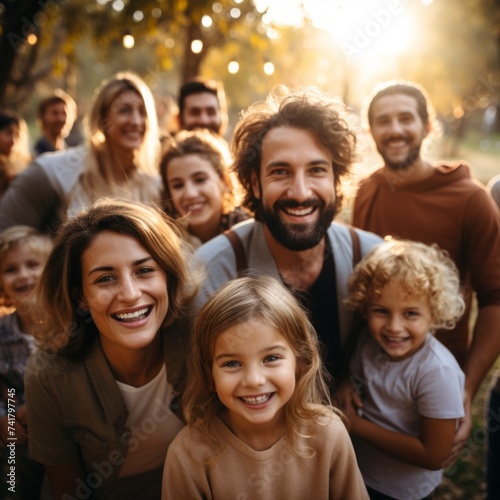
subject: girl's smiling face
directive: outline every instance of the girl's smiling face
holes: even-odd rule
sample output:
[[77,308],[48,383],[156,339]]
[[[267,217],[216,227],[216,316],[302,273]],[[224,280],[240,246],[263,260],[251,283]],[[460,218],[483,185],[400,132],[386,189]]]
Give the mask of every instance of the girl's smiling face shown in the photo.
[[280,435],[284,432],[283,407],[290,399],[295,389],[296,379],[296,361],[294,353],[281,333],[271,326],[261,321],[251,321],[231,328],[219,335],[215,341],[212,369],[212,373],[215,389],[221,402],[228,410],[228,424],[233,432],[240,438],[248,432],[254,432],[260,429]]
[[189,155],[172,159],[167,165],[167,177],[168,187],[175,210],[182,216],[188,216],[190,228],[195,235],[197,230],[207,226],[218,228],[222,213],[222,201],[224,193],[227,190],[223,182],[208,159],[196,154],[187,154]]
[[98,330],[104,352],[109,348],[120,352],[148,348],[157,338],[158,332],[167,315],[169,303],[167,291],[167,280],[166,273],[143,246],[133,237],[109,231],[104,231],[97,235],[82,256],[82,297],[83,307],[88,309]]

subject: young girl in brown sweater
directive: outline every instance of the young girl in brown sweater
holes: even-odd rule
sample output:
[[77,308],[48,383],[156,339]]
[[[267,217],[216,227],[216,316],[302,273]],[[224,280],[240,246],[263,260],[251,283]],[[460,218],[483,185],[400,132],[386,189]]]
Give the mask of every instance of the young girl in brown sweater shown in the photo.
[[368,498],[347,431],[342,421],[330,405],[316,335],[305,314],[291,293],[272,277],[253,278],[243,277],[232,281],[223,286],[201,310],[195,322],[193,344],[190,363],[191,372],[183,403],[187,426],[169,447],[163,475],[163,500],[248,498],[303,499],[313,495],[315,499],[363,499]]

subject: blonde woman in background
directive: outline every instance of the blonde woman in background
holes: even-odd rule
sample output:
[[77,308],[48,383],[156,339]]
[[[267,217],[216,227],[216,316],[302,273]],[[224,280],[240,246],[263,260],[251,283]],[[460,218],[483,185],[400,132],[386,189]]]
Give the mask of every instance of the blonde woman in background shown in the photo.
[[104,81],[96,91],[86,123],[87,145],[41,156],[11,185],[0,203],[0,231],[15,224],[29,225],[44,231],[55,231],[65,217],[73,215],[82,208],[104,196],[114,196],[147,203],[159,201],[161,183],[157,167],[159,148],[158,128],[154,101],[150,90],[141,78],[131,72],[124,72]]

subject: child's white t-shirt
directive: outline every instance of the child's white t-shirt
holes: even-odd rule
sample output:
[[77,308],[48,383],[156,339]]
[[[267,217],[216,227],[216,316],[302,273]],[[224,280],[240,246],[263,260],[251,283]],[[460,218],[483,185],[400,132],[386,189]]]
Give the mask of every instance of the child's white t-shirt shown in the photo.
[[[399,361],[392,361],[367,332],[360,338],[356,351],[350,364],[352,382],[361,392],[363,403],[363,417],[389,430],[414,436],[420,436],[420,416],[438,419],[457,419],[464,416],[463,398],[465,377],[456,360],[446,347],[429,333],[422,348],[409,358]],[[419,499],[428,495],[441,483],[442,471],[433,471],[405,463],[395,459],[378,450],[360,438],[352,436],[358,462],[366,484],[373,489],[397,499]]]

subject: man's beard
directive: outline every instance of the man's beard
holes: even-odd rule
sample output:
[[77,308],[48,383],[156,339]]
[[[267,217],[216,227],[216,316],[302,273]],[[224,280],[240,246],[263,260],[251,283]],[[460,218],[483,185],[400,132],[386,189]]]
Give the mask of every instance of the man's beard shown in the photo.
[[[336,205],[335,201],[327,205],[320,199],[311,199],[300,203],[293,200],[279,200],[275,202],[272,208],[261,206],[262,220],[266,225],[274,238],[282,245],[292,251],[301,251],[310,249],[318,245],[325,236],[336,212]],[[311,228],[311,223],[298,224],[284,223],[281,219],[280,214],[281,208],[305,208],[313,206],[319,211],[318,219]]]
[[393,171],[399,171],[403,170],[404,171],[410,169],[414,163],[419,157],[422,143],[421,142],[413,148],[412,148],[406,158],[402,161],[396,162],[391,161],[388,157],[381,153],[381,154],[386,166]]

